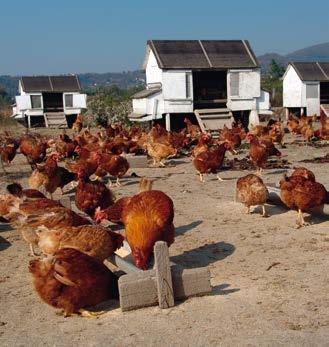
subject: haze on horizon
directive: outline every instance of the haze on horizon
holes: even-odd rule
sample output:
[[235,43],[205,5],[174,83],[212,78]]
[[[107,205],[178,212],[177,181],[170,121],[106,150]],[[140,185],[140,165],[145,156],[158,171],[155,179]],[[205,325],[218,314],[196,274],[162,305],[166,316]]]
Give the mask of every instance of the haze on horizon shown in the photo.
[[138,69],[141,65],[147,39],[248,39],[257,55],[273,52],[281,54],[286,54],[305,47],[329,41],[328,0],[301,1],[293,0],[288,1],[280,0],[270,3],[258,0],[228,2],[206,0],[202,2],[194,0],[183,0],[179,1],[169,0],[158,2],[146,0],[135,1],[131,0],[121,1],[94,0],[93,2],[82,0],[47,2],[39,0],[24,1],[20,0],[14,2],[5,2],[1,4],[0,21],[1,38],[0,75],[83,73],[88,72],[118,72]]

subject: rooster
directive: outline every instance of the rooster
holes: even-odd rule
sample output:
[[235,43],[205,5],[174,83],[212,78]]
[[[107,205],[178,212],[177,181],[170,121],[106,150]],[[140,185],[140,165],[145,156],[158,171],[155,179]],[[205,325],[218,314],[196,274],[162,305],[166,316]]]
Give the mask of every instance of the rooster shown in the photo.
[[52,207],[47,201],[46,208],[39,209],[39,206],[45,205],[44,199],[34,201],[20,204],[10,209],[11,216],[9,220],[11,225],[19,229],[24,240],[29,243],[32,256],[35,256],[34,246],[38,245],[39,238],[37,233],[38,227],[43,226],[53,229],[60,229],[65,227],[85,225],[91,224],[89,220],[79,215],[73,211],[54,202]]
[[104,183],[97,181],[90,181],[86,172],[81,169],[78,174],[78,184],[75,195],[75,203],[78,209],[84,212],[90,216],[93,216],[96,208],[100,207],[103,209],[108,207],[113,204],[114,200],[112,192],[108,189]]
[[46,198],[44,194],[39,191],[35,189],[23,189],[21,185],[17,183],[13,183],[8,185],[7,184],[6,190],[7,188],[8,193],[19,198],[23,198],[36,199]]
[[199,136],[197,145],[193,148],[192,153],[192,157],[196,157],[199,154],[208,150],[209,148],[209,147],[208,143],[211,137],[208,133],[204,133]]
[[[99,206],[95,212],[94,218],[96,221],[98,217],[102,215],[107,217],[106,218],[106,219],[114,223],[121,224],[123,224],[123,211],[131,200],[131,197],[123,197],[119,199],[114,203],[114,204],[103,210],[104,212],[105,213],[101,214],[102,210]],[[139,193],[152,190],[153,182],[154,180],[147,179],[143,177],[140,181],[139,186]]]
[[64,130],[63,132],[55,142],[55,148],[56,152],[60,154],[60,156],[64,158],[68,158],[74,156],[75,154],[75,149],[77,145],[77,142],[69,137]]
[[0,135],[0,159],[3,171],[6,173],[4,166],[5,163],[5,165],[9,165],[15,157],[16,155],[17,150],[19,147],[19,141],[16,140],[11,137],[10,136],[8,132],[5,132],[4,135]]
[[[224,161],[225,153],[230,147],[229,143],[226,141],[221,144],[215,149],[211,149],[204,151],[196,156],[192,161],[199,175],[201,182],[205,182],[204,178],[204,174],[209,173],[214,173],[216,174],[221,167]],[[218,180],[222,180],[218,175],[217,176]]]
[[[76,179],[76,175],[70,172],[64,168],[57,165],[57,162],[59,158],[59,153],[52,153],[48,158],[43,166],[37,166],[36,171],[40,173],[45,180],[40,182],[44,185],[46,191],[50,194],[51,198],[53,193],[55,192],[57,188],[60,188],[63,195],[63,188],[68,184],[72,182]],[[35,172],[32,176],[37,176]],[[34,184],[34,188],[37,188]]]
[[186,125],[188,134],[189,134],[191,138],[196,139],[201,133],[201,131],[198,125],[196,125],[192,124],[191,120],[185,117],[184,122]]
[[219,133],[219,139],[222,141],[227,141],[229,145],[230,148],[229,149],[232,153],[237,154],[237,151],[236,151],[241,145],[241,139],[240,135],[233,130],[228,128],[224,125],[223,129],[218,131]]
[[303,213],[311,208],[318,207],[328,202],[328,193],[323,185],[315,181],[315,176],[311,171],[304,168],[297,168],[290,177],[286,175],[280,180],[281,199],[288,208],[298,211],[297,226],[299,228],[307,224],[304,219]]
[[67,248],[73,248],[94,258],[101,262],[110,256],[118,249],[122,246],[124,237],[121,235],[101,226],[93,225],[84,225],[76,227],[69,227],[50,229],[44,226],[40,226],[37,231],[38,239],[38,246],[44,254],[52,255],[60,249]]
[[34,135],[26,133],[20,140],[20,151],[26,158],[33,171],[35,168],[37,163],[41,163],[44,159],[46,157],[46,153],[48,146],[48,144],[46,140],[39,135],[35,134]]
[[263,217],[267,217],[266,216],[265,204],[269,196],[268,190],[267,189],[261,178],[254,174],[250,174],[245,176],[238,179],[237,184],[237,195],[239,199],[247,208],[247,214],[249,214],[251,206],[261,205],[263,213],[262,214]]
[[[106,175],[106,173],[110,174],[111,176],[116,177],[116,185],[120,187],[120,178],[124,176],[129,169],[130,166],[128,160],[124,157],[119,155],[104,153],[100,153],[98,161],[98,167],[95,173],[96,177],[101,177]],[[110,179],[110,186],[112,186],[112,182]]]
[[83,125],[83,116],[80,114],[79,114],[76,119],[72,126],[72,130],[76,133],[80,133],[82,129]]
[[262,171],[265,166],[269,156],[274,155],[281,157],[281,152],[277,150],[271,141],[265,140],[259,140],[257,137],[250,133],[247,134],[247,139],[250,143],[250,150],[249,152],[250,158],[253,163],[257,168],[256,176],[257,175],[261,176],[262,172]]
[[[123,207],[122,212],[122,220],[125,227],[125,233],[127,241],[132,251],[132,255],[137,267],[143,270],[147,270],[150,257],[152,253],[155,242],[160,241],[166,241],[169,247],[174,241],[175,231],[173,222],[174,216],[174,208],[172,200],[163,192],[155,190],[141,192],[129,199]],[[107,218],[106,210],[97,210],[95,214],[96,221],[100,221]]]
[[52,258],[37,259],[30,261],[29,270],[32,275],[34,287],[41,299],[46,303],[56,308],[64,310],[64,316],[69,316],[73,314],[79,314],[85,317],[94,317],[98,314],[85,310],[84,307],[93,306],[117,296],[117,289],[114,276],[108,268],[93,258],[77,250],[69,248],[64,248],[55,253]]
[[147,152],[150,157],[152,157],[153,161],[153,165],[157,164],[163,167],[165,167],[165,165],[164,160],[168,158],[174,157],[177,153],[177,149],[176,149],[170,145],[162,144],[164,143],[159,143],[155,142],[155,143],[148,142],[147,145]]

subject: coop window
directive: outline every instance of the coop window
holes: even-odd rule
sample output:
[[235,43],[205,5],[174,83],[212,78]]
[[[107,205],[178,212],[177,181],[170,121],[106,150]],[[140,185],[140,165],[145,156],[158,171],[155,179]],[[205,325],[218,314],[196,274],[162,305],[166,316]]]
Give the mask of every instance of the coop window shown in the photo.
[[231,73],[230,82],[231,96],[239,96],[239,73]]
[[65,94],[65,106],[67,107],[71,107],[72,109],[73,105],[73,94]]
[[307,84],[306,87],[306,97],[307,99],[311,98],[316,99],[319,97],[318,92],[318,85],[316,84]]
[[30,96],[31,100],[31,105],[32,109],[40,109],[42,108],[41,103],[41,95],[32,95]]
[[191,98],[191,79],[192,75],[190,73],[186,73],[185,75],[186,95],[186,99]]

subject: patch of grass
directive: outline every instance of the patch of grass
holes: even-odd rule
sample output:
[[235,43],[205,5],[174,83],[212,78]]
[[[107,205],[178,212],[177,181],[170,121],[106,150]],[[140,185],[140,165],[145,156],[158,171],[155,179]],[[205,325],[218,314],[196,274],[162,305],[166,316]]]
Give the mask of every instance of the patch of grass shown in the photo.
[[0,128],[9,127],[17,127],[18,125],[17,121],[16,120],[12,118],[7,116],[0,113]]

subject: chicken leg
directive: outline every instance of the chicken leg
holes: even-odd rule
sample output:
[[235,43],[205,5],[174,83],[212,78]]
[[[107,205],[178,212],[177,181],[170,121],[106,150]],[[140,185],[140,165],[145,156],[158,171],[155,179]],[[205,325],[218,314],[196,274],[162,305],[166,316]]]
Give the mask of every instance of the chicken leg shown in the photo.
[[224,179],[222,179],[219,175],[218,173],[217,176],[216,176],[219,181],[224,181]]
[[7,173],[5,169],[4,164],[1,158],[0,157],[1,166],[3,171],[6,176],[7,174]]
[[262,173],[263,169],[260,167],[258,167],[256,173],[255,174],[260,177],[261,175],[262,177]]
[[301,227],[309,225],[309,224],[305,222],[303,215],[303,213],[299,208],[298,212],[297,223],[297,228],[301,228]]
[[204,183],[205,182],[204,177],[204,175],[200,173],[199,174],[200,182]]
[[263,203],[262,208],[262,217],[268,217],[268,216],[266,212],[265,206]]
[[32,255],[30,256],[37,257],[39,256],[35,253],[34,246],[31,242],[29,245],[31,254]]
[[122,186],[120,182],[119,177],[117,177],[116,184],[117,188],[118,187]]

